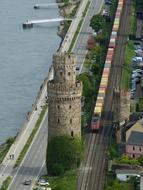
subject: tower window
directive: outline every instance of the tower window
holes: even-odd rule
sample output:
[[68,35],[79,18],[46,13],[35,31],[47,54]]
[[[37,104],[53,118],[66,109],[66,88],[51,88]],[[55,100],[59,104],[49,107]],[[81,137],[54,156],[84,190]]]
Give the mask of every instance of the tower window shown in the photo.
[[133,145],[133,150],[135,150],[135,147]]
[[73,138],[74,135],[73,131],[71,131],[71,135]]
[[60,119],[58,117],[58,123],[60,123]]
[[70,119],[70,123],[72,123],[72,119]]
[[60,107],[58,104],[57,108],[59,109]]
[[69,105],[69,109],[71,109],[71,105]]
[[70,76],[70,72],[68,72],[69,77]]
[[61,71],[60,73],[61,77],[63,73]]
[[140,152],[141,151],[141,147],[139,147]]

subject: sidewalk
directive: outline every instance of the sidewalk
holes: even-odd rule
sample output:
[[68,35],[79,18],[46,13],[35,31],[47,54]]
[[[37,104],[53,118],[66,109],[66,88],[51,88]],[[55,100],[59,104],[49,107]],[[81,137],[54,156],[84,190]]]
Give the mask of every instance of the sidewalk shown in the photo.
[[81,21],[82,15],[86,7],[87,3],[89,0],[82,0],[77,12],[77,13],[74,19],[73,19],[71,24],[63,41],[61,45],[60,51],[63,52],[68,51],[73,38],[78,26],[80,21]]

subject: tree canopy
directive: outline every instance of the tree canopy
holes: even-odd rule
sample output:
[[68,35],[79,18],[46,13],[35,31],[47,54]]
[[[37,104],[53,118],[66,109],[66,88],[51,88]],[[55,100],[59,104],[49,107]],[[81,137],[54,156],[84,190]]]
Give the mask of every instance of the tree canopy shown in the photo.
[[103,29],[105,22],[103,17],[99,14],[95,15],[94,15],[90,21],[90,25],[95,32],[99,32],[99,30]]
[[83,73],[81,74],[76,78],[81,81],[82,81],[83,85],[83,91],[82,95],[86,97],[91,96],[92,96],[92,95],[94,91],[91,77],[87,74],[89,73]]
[[59,175],[64,173],[64,171],[76,168],[80,163],[81,155],[82,151],[82,147],[81,142],[79,138],[74,138],[70,136],[66,135],[62,136],[59,136],[52,139],[48,144],[47,153],[47,157],[46,162],[48,173],[51,175]]

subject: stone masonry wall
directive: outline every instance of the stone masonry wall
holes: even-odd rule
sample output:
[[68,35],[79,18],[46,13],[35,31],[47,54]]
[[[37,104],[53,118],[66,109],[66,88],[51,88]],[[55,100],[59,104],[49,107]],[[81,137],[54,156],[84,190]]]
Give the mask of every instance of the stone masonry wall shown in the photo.
[[76,60],[74,55],[72,53],[71,55],[63,53],[59,53],[57,52],[53,57],[54,76],[53,80],[48,82],[47,86],[48,96],[48,140],[50,140],[54,137],[56,136],[60,136],[66,134],[70,135],[74,137],[75,136],[81,137],[81,103],[82,85],[80,81],[76,81],[76,76],[75,72]]

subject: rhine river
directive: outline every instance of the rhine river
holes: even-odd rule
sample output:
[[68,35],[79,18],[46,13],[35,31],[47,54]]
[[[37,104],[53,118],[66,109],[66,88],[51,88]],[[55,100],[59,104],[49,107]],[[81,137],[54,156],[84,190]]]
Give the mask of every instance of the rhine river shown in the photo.
[[32,105],[34,102],[37,95],[38,90],[44,79],[47,75],[49,67],[52,63],[52,56],[54,52],[58,49],[61,39],[57,35],[57,27],[59,23],[53,23],[38,25],[35,26],[31,29],[23,30],[22,23],[29,19],[42,19],[57,18],[59,15],[58,8],[54,7],[49,9],[42,9],[34,10],[33,7],[36,3],[47,3],[56,2],[53,0],[29,0],[1,0],[0,4],[1,8],[0,15],[0,143],[3,143],[8,137],[16,135],[22,126],[25,120],[27,112],[31,110]]

